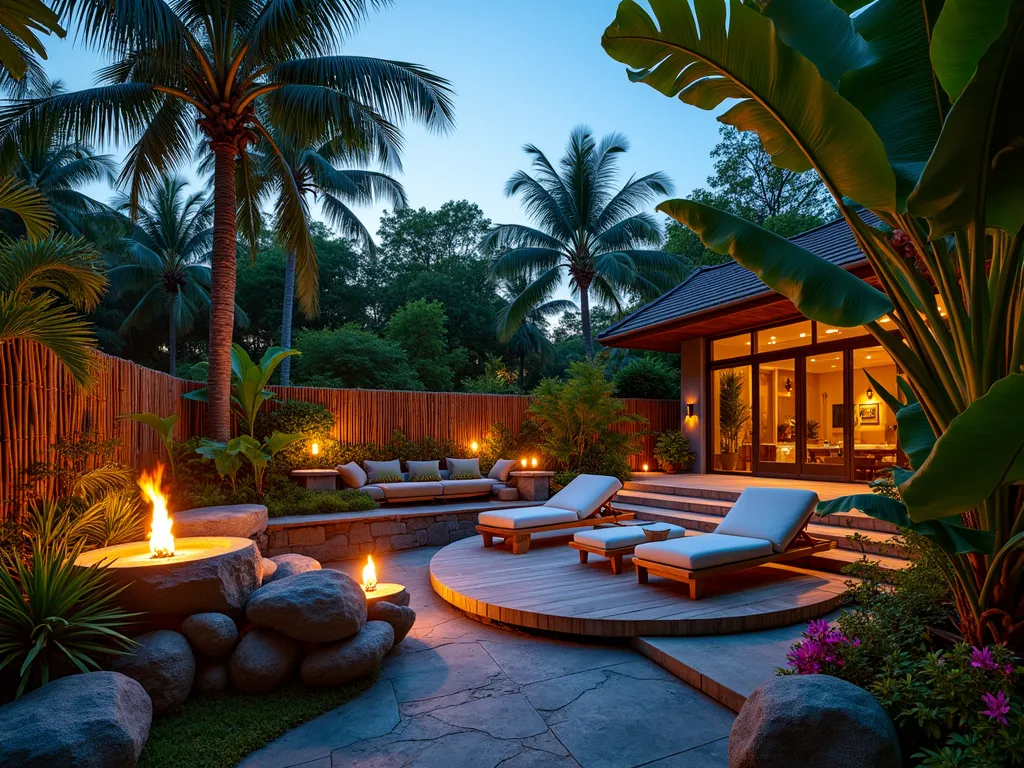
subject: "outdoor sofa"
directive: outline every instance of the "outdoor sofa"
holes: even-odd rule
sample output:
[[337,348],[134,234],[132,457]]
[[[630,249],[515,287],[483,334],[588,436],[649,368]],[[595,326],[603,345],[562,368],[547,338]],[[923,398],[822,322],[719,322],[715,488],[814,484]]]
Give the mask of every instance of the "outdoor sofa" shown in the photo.
[[[343,488],[353,488],[363,492],[380,502],[414,502],[463,499],[477,497],[488,497],[508,487],[509,474],[516,465],[514,460],[498,460],[485,477],[480,472],[478,459],[454,459],[448,458],[444,469],[440,469],[440,461],[419,461],[403,462],[398,459],[384,462],[367,461],[360,465],[354,462],[337,467]],[[424,476],[437,479],[423,480]]]
[[744,490],[713,533],[641,544],[634,549],[633,562],[639,583],[648,584],[649,573],[688,584],[690,600],[701,599],[705,581],[724,574],[744,570],[766,564],[803,559],[834,547],[836,542],[814,539],[805,530],[818,501],[817,493],[804,490],[784,488],[751,488]]
[[633,513],[615,513],[607,504],[622,487],[622,483],[615,477],[580,474],[541,506],[493,510],[480,513],[476,529],[482,536],[484,547],[491,547],[495,537],[511,541],[512,554],[525,554],[529,550],[531,534],[593,525],[597,523],[611,523],[633,519]]

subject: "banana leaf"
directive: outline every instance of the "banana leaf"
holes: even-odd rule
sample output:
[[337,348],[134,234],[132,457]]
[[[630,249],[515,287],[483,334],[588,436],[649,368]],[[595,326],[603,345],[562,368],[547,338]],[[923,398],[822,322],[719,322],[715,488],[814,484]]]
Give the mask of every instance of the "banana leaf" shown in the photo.
[[1015,5],[1014,0],[945,0],[933,31],[930,49],[933,68],[936,76],[953,103],[959,98],[978,68],[979,62],[985,53],[1005,30],[1009,11]]
[[844,327],[863,325],[891,312],[894,306],[886,295],[852,274],[788,240],[744,219],[697,202],[686,200],[671,200],[662,204],[656,209],[669,215],[697,234],[708,248],[718,253],[730,255],[740,264],[753,272],[771,288],[788,297],[805,317],[832,325]]

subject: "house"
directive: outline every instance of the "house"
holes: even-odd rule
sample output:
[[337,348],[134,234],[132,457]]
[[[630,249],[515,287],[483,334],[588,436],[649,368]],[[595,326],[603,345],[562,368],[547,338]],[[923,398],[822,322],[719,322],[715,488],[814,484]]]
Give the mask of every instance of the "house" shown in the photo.
[[[863,327],[839,328],[804,319],[789,300],[770,289],[750,271],[733,261],[697,270],[678,286],[607,329],[598,339],[605,346],[681,353],[682,427],[698,457],[693,471],[850,481],[871,479],[879,469],[906,461],[898,446],[895,413],[882,401],[869,377],[890,392],[896,392],[896,367],[892,358]],[[793,237],[792,241],[872,283],[875,276],[842,218]],[[866,222],[878,223],[870,213],[863,213]],[[896,325],[887,317],[881,320],[882,327]]]

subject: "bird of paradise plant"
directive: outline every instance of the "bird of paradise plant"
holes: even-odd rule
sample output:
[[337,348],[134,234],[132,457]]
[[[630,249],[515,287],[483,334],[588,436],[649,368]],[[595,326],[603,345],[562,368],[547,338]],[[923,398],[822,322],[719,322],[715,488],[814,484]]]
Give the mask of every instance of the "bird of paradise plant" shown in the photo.
[[[792,243],[742,219],[690,200],[669,200],[659,208],[698,234],[708,248],[729,255],[791,301],[808,318],[839,326],[865,326],[904,371],[903,400],[874,386],[898,412],[899,436],[913,469],[893,471],[895,494],[845,497],[820,506],[819,514],[855,509],[927,534],[945,554],[945,574],[956,595],[960,630],[977,644],[1006,643],[1019,650],[1024,639],[1024,450],[1024,272],[1024,122],[1019,94],[1024,86],[1024,3],[1019,0],[931,0],[923,4],[888,0],[785,0],[748,4],[733,0],[650,0],[653,16],[632,0],[624,0],[602,40],[607,53],[630,67],[629,78],[704,110],[732,103],[717,119],[745,131],[756,131],[777,166],[795,171],[815,170],[829,189],[875,274],[877,288]],[[864,208],[876,214],[882,224],[867,224]]]

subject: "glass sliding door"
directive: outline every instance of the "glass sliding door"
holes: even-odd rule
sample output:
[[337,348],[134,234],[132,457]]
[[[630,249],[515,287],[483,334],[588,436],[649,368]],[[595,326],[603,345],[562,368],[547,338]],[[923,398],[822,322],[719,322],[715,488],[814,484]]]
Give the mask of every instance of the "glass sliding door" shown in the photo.
[[797,368],[797,362],[796,358],[760,363],[758,367],[758,472],[793,474],[798,471],[799,453],[798,443],[800,416],[803,388]]
[[752,468],[752,436],[751,429],[752,405],[751,367],[747,365],[715,370],[711,374],[712,413],[711,442],[714,451],[712,467],[715,471],[738,472],[750,472]]
[[847,384],[845,375],[845,352],[838,351],[829,353],[808,355],[805,360],[806,372],[806,439],[803,454],[803,469],[807,475],[845,477],[847,473],[847,445],[846,432],[848,419],[847,404]]
[[853,436],[853,479],[859,481],[871,481],[881,471],[896,465],[906,465],[906,460],[898,450],[895,414],[880,398],[868,378],[867,373],[882,387],[893,394],[899,391],[896,383],[897,369],[893,360],[881,346],[853,349],[853,395],[854,409],[852,422]]

